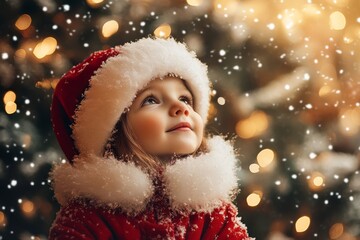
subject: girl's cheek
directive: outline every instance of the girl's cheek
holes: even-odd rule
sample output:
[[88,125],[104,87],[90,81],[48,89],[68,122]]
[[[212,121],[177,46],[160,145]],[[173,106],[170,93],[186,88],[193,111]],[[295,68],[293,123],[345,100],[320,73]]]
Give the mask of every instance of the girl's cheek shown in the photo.
[[162,122],[160,118],[154,114],[150,115],[143,115],[138,117],[134,123],[133,126],[134,131],[139,135],[146,136],[154,134],[158,134],[163,131],[165,131],[165,129],[161,129],[165,127],[164,125],[162,128]]

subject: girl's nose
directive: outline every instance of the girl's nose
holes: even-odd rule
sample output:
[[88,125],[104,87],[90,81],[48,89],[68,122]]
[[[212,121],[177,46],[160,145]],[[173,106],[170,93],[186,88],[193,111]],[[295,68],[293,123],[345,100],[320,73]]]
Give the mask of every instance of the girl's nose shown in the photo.
[[190,115],[189,114],[188,106],[184,103],[179,101],[175,102],[174,102],[170,108],[170,115],[175,117],[184,114],[186,116]]

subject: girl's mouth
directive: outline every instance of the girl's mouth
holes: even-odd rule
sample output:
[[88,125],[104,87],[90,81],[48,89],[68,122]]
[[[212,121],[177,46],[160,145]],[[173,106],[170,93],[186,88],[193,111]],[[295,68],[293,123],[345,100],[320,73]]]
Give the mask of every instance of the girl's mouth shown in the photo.
[[169,132],[177,130],[191,130],[191,125],[187,122],[182,122],[178,124],[166,131],[167,132]]

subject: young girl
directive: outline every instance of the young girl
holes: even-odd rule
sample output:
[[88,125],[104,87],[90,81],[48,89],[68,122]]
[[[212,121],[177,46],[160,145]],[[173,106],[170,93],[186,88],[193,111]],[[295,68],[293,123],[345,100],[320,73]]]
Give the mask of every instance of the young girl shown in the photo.
[[206,66],[198,60],[193,52],[189,52],[184,44],[179,43],[174,40],[145,38],[138,41],[95,53],[64,75],[59,82],[54,93],[51,113],[54,130],[60,145],[68,159],[68,163],[56,165],[51,174],[55,196],[61,205],[61,209],[50,231],[50,239],[244,239],[249,239],[246,228],[237,217],[237,211],[231,200],[237,190],[236,160],[232,147],[219,136],[205,139],[204,132],[209,104],[210,89]]

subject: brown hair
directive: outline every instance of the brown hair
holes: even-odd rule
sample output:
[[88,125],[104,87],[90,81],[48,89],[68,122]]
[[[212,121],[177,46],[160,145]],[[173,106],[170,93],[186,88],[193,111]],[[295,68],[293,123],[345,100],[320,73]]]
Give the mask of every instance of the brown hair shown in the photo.
[[[112,135],[107,145],[106,144],[104,155],[107,156],[111,155],[120,160],[128,162],[128,161],[132,161],[138,166],[151,173],[156,172],[162,168],[163,164],[158,157],[147,153],[138,143],[135,138],[135,136],[129,124],[127,112],[124,112],[116,125]],[[208,151],[208,147],[206,143],[205,135],[198,149],[194,153],[187,155],[188,156],[191,155],[196,156],[200,154]],[[187,156],[177,156],[175,154],[173,158],[185,157]]]

